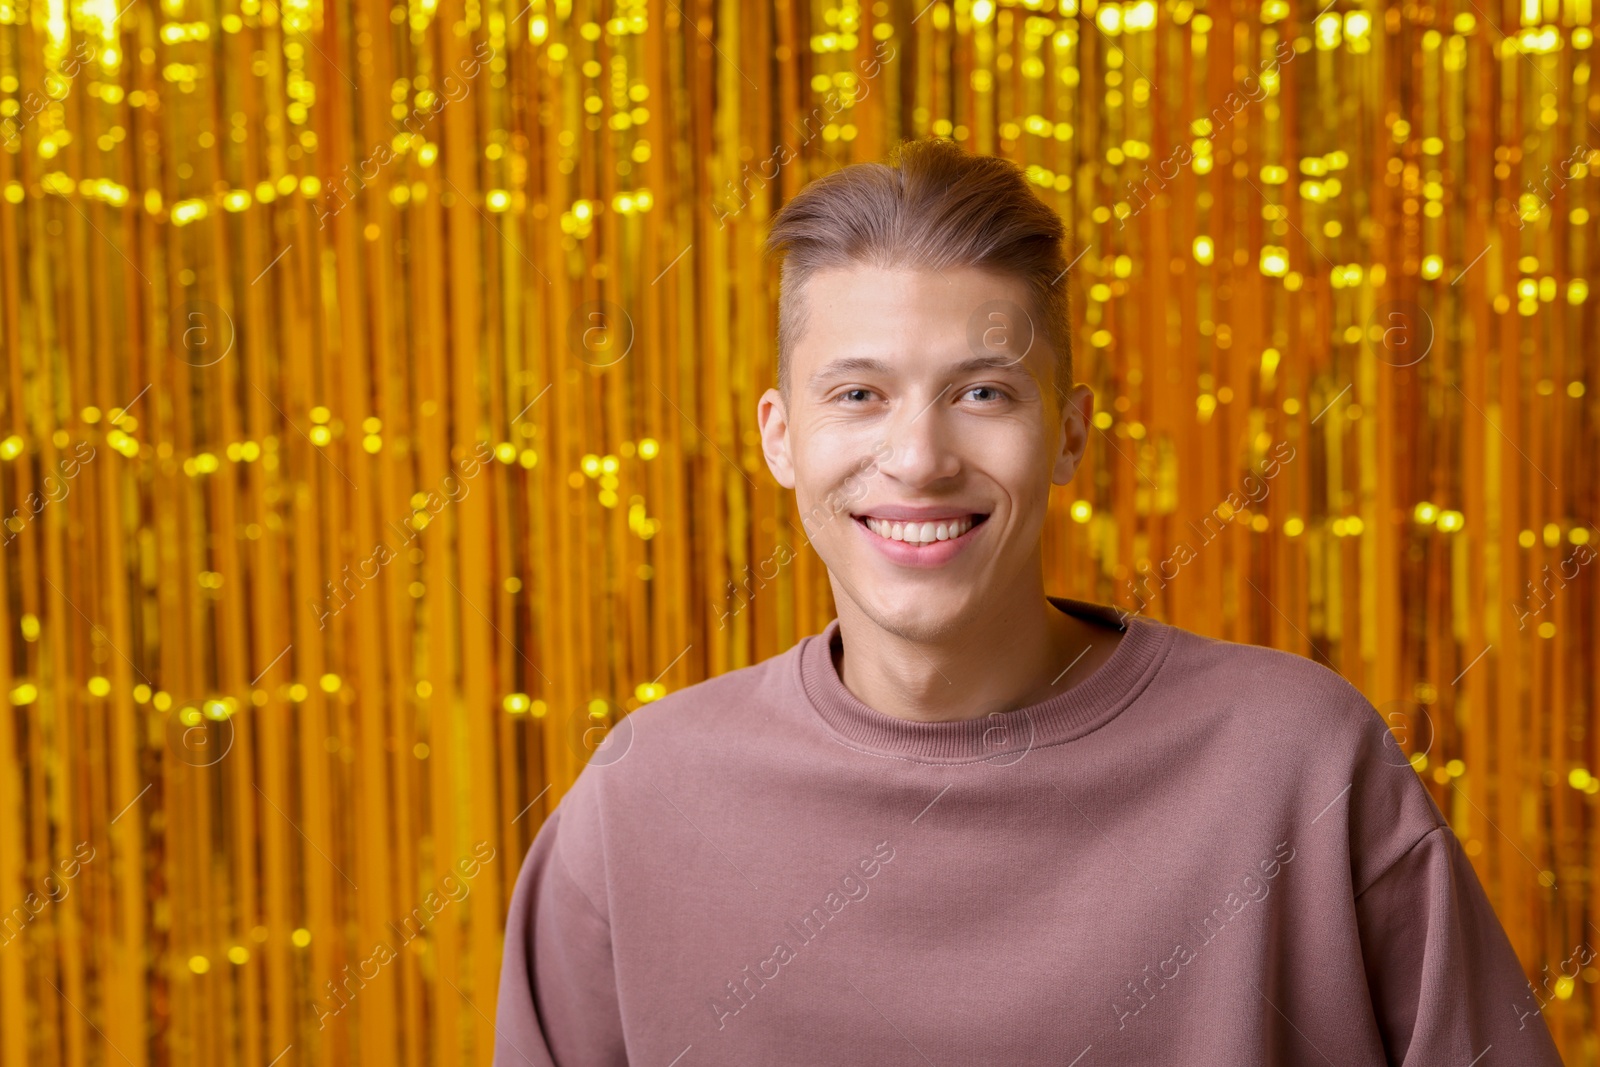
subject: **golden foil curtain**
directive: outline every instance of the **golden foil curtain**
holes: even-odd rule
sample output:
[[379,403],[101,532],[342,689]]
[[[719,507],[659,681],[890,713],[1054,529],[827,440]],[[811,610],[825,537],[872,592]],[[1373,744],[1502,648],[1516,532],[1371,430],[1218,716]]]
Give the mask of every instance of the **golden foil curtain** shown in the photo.
[[0,0],[0,707],[0,1060],[8,1064],[487,1064],[504,907],[531,835],[609,728],[645,700],[778,652],[832,617],[824,571],[759,457],[753,405],[773,375],[774,277],[758,256],[766,218],[805,181],[911,136],[939,135],[1020,161],[1072,231],[1078,372],[1101,404],[1089,467],[1060,495],[1048,542],[1051,590],[1139,609],[1191,629],[1312,655],[1346,674],[1384,713],[1476,863],[1531,979],[1518,1015],[1542,1009],[1570,1064],[1596,1064],[1596,692],[1596,231],[1600,95],[1593,90],[1593,0],[1390,2],[735,3],[724,0],[409,0]]

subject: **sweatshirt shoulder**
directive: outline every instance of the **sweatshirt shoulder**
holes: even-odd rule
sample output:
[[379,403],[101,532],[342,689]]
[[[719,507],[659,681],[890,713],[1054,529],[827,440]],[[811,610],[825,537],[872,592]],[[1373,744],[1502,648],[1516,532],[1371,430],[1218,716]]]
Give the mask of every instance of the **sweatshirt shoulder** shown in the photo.
[[720,729],[760,708],[792,681],[799,645],[752,664],[710,677],[668,694],[631,712],[628,717],[641,730],[697,731],[703,729]]
[[1250,730],[1267,731],[1280,741],[1343,742],[1341,748],[1371,741],[1375,731],[1387,732],[1383,717],[1366,695],[1336,670],[1297,653],[1259,645],[1216,638],[1175,627],[1176,634],[1169,660],[1169,677],[1191,693],[1208,694],[1224,703]]
[[563,857],[580,878],[594,884],[606,840],[637,825],[642,815],[657,807],[652,798],[663,785],[676,795],[682,781],[699,782],[701,788],[713,788],[718,779],[714,765],[729,762],[729,752],[745,744],[789,688],[795,647],[756,663],[720,674],[668,694],[629,713],[607,729],[598,744],[592,737],[582,753],[587,757],[570,788],[561,796]]
[[629,713],[612,727],[605,745],[589,757],[589,766],[602,763],[617,765],[608,778],[664,780],[709,773],[742,751],[776,735],[783,710],[803,698],[797,678],[798,645],[753,664],[724,672],[663,696]]
[[1230,738],[1226,747],[1251,774],[1281,782],[1288,788],[1294,823],[1302,827],[1342,825],[1349,843],[1353,883],[1359,890],[1433,830],[1450,825],[1412,764],[1414,753],[1429,755],[1434,738],[1429,708],[1410,701],[1380,699],[1381,709],[1336,670],[1295,653],[1180,631],[1172,655],[1179,668],[1173,675],[1190,693],[1211,695],[1190,705],[1209,709],[1211,727]]

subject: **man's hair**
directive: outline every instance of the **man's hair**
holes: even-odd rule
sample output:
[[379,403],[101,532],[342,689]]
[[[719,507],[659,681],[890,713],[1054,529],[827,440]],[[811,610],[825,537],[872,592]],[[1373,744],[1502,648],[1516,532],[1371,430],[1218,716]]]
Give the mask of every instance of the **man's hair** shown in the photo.
[[792,354],[808,323],[805,293],[809,279],[820,270],[861,265],[888,269],[977,268],[1022,281],[1031,295],[1031,306],[1023,307],[1033,328],[1031,344],[1047,344],[1056,356],[1055,391],[1059,402],[1073,386],[1071,333],[1064,247],[1065,227],[1058,213],[1038,196],[1017,164],[999,157],[969,154],[950,139],[905,140],[895,146],[888,163],[855,163],[812,181],[784,206],[773,219],[764,248],[768,255],[781,254],[777,344],[779,389],[787,399]]

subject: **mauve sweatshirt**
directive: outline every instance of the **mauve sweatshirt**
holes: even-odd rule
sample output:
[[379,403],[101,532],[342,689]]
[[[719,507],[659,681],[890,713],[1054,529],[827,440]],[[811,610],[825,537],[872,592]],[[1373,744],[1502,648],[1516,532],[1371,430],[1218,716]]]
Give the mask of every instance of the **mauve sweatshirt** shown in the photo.
[[1058,609],[1124,631],[1111,656],[1078,685],[1030,706],[965,722],[915,723],[872,710],[844,687],[835,664],[838,621],[779,655],[682,690],[629,714],[613,731],[542,825],[523,863],[509,909],[496,1024],[499,1067],[842,1065],[1335,1065],[1339,1067],[1553,1067],[1561,1061],[1520,964],[1461,845],[1370,702],[1335,672],[1291,653],[1217,639],[1085,601],[1051,597]]

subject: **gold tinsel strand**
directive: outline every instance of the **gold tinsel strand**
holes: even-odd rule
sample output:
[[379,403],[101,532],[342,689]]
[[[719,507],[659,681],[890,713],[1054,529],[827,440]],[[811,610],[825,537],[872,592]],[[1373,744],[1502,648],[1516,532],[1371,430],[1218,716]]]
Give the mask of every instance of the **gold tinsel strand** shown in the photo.
[[1367,693],[1464,841],[1532,981],[1525,1012],[1540,1005],[1570,1064],[1594,1064],[1598,969],[1573,964],[1596,942],[1595,623],[1595,228],[1600,98],[1592,88],[1592,0],[1196,4],[1187,0],[757,4],[317,0],[0,0],[0,798],[0,1059],[9,1064],[488,1064],[504,907],[526,845],[589,755],[642,702],[779,652],[832,617],[825,573],[760,456],[753,409],[773,374],[774,278],[759,256],[769,213],[811,178],[912,136],[943,136],[1017,160],[1071,227],[1078,373],[1099,399],[1090,463],[1059,495],[1047,539],[1050,588],[1325,661]]

